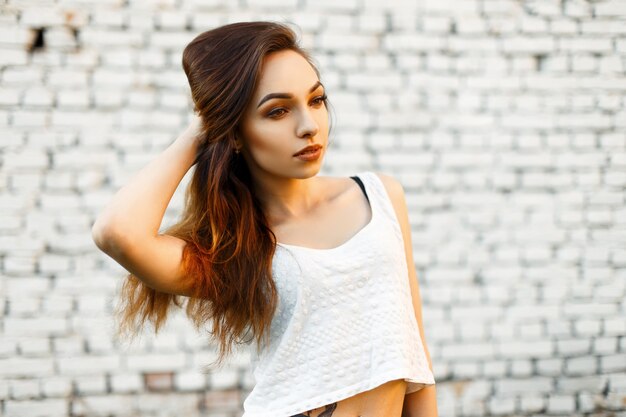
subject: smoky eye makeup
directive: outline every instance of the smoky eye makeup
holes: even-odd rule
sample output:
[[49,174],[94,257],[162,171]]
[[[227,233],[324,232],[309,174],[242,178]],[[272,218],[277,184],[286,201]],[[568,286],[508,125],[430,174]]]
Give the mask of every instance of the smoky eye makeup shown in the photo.
[[271,111],[266,114],[266,117],[271,118],[276,118],[284,114],[285,110],[285,109],[279,107],[279,108],[272,109]]
[[[321,93],[311,98],[310,101],[315,104],[325,104],[328,98],[328,96],[323,89]],[[285,111],[284,107],[274,107],[270,106],[267,110],[262,110],[262,114],[265,116],[276,116],[276,113],[280,113],[281,110]],[[288,100],[286,101],[291,101],[293,97],[276,97],[281,98]]]
[[[283,115],[285,113],[286,109],[282,107],[269,108],[271,109],[265,114],[265,117],[276,119]],[[315,104],[316,106],[320,106],[325,104],[328,98],[326,94],[322,92],[322,94],[316,96],[311,99],[311,102]]]
[[314,102],[316,100],[321,100],[322,103],[326,102],[328,98],[325,92],[322,93],[322,94],[313,98]]

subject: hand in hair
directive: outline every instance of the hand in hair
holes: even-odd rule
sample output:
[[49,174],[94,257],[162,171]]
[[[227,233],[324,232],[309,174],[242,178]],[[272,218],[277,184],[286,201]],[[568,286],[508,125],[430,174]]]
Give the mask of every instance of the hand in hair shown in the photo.
[[195,112],[192,117],[190,122],[184,132],[184,135],[194,140],[198,140],[201,136],[202,130],[202,120],[200,116]]

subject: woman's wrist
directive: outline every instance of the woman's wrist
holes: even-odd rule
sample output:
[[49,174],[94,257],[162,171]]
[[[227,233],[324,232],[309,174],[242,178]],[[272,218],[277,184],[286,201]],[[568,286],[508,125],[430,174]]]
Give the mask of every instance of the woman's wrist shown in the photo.
[[189,140],[194,142],[198,141],[199,136],[201,133],[202,124],[201,119],[198,115],[194,114],[190,122],[180,136],[184,138],[183,140]]

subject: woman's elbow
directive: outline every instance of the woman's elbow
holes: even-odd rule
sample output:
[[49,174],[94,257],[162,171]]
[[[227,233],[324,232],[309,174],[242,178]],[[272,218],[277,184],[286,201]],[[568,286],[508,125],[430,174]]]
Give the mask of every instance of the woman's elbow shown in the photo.
[[106,253],[110,250],[112,243],[116,241],[119,235],[116,231],[114,227],[102,221],[97,220],[94,224],[91,229],[91,236],[93,241],[97,247],[101,250]]

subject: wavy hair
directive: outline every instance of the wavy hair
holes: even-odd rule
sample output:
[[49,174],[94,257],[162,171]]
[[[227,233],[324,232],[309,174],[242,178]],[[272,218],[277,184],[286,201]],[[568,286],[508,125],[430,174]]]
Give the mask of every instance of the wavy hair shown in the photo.
[[[202,125],[193,175],[185,192],[185,202],[180,220],[162,233],[186,240],[181,264],[187,280],[192,281],[193,295],[187,299],[186,314],[198,330],[208,322],[212,323],[211,334],[219,344],[219,355],[215,364],[220,365],[232,351],[233,344],[247,343],[246,337],[255,336],[258,350],[264,341],[268,341],[271,322],[277,307],[278,295],[271,270],[276,240],[252,186],[251,176],[243,157],[235,152],[235,143],[244,111],[251,99],[259,78],[264,56],[276,51],[290,49],[297,52],[309,62],[319,78],[319,71],[307,51],[300,47],[295,32],[283,23],[257,21],[227,24],[199,34],[185,48],[182,55],[182,65],[188,80],[195,111],[201,117]],[[119,323],[117,334],[136,336],[147,320],[154,323],[155,335],[164,323],[171,305],[182,307],[181,296],[157,291],[147,286],[130,272],[121,288],[120,302],[116,311]]]

